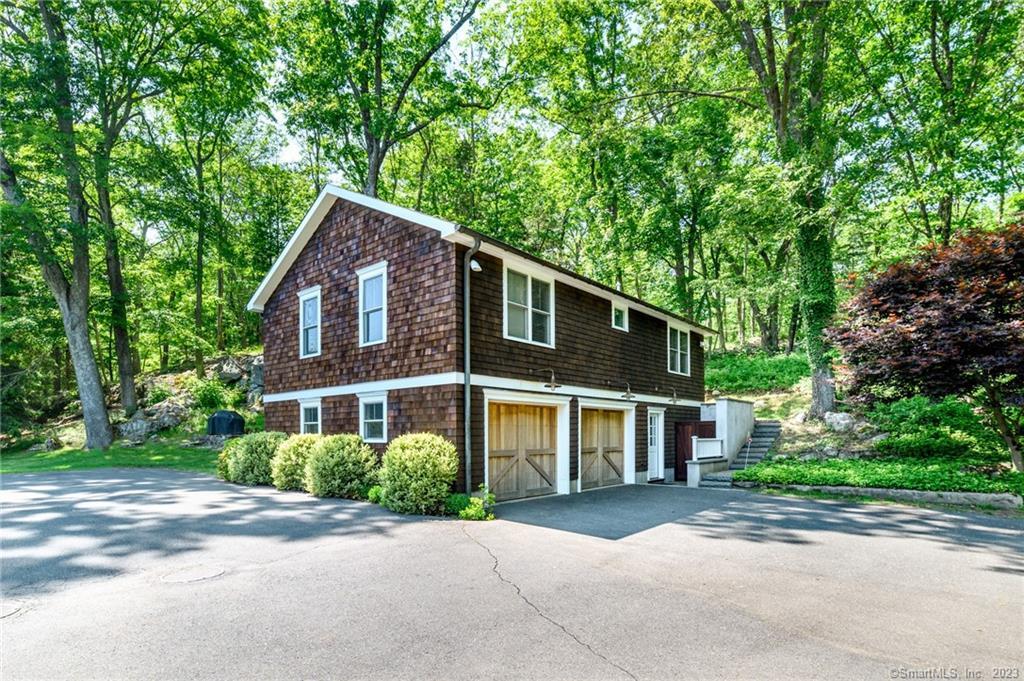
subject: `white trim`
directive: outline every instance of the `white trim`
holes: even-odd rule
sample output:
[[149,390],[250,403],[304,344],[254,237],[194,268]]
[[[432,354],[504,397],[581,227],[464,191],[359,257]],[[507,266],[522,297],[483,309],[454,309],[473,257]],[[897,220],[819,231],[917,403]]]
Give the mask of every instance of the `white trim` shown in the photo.
[[363,382],[345,385],[339,385],[278,393],[265,394],[263,398],[264,403],[285,401],[297,399],[309,399],[345,395],[353,395],[365,392],[396,390],[454,384],[460,384],[464,381],[462,372],[449,372],[384,380]]
[[[665,408],[655,407],[648,407],[647,412],[647,430],[645,433],[645,443],[647,448],[648,472],[648,480],[661,478],[665,478],[665,459],[666,455],[665,446],[665,422],[666,412]],[[649,442],[650,419],[653,414],[659,416],[659,430],[655,447],[657,453],[658,469],[655,476],[652,479],[651,470],[651,448]]]
[[330,209],[339,198],[437,231],[443,238],[452,235],[458,228],[454,223],[329,184],[321,192],[254,293],[247,305],[247,309],[251,311],[262,312],[266,303]]
[[[366,347],[385,343],[387,339],[387,332],[388,322],[387,315],[388,307],[387,303],[388,297],[388,264],[386,260],[360,269],[356,271],[358,282],[357,300],[358,323],[358,347]],[[380,339],[369,341],[364,341],[364,324],[363,291],[364,281],[382,275],[382,335]]]
[[555,395],[562,395],[593,399],[604,399],[611,400],[609,404],[647,403],[693,407],[700,407],[701,401],[679,398],[674,404],[670,396],[636,393],[633,400],[627,400],[621,397],[622,391],[599,389],[569,385],[562,385],[553,392],[540,381],[531,381],[476,374],[472,374],[471,379],[472,385],[510,390],[525,391],[535,391]]
[[[632,401],[623,399],[620,391],[569,385],[563,385],[553,392],[541,382],[498,377],[472,373],[471,384],[475,386],[523,392],[534,392],[549,396],[555,399],[574,396],[589,399],[606,399],[612,404],[646,403],[700,408],[701,401],[678,398],[674,404],[669,396],[637,393]],[[264,403],[301,399],[311,399],[342,395],[351,395],[363,392],[394,390],[456,384],[463,384],[463,372],[442,373],[333,386],[302,390],[265,394],[263,398]]]
[[[582,409],[596,409],[622,411],[624,420],[623,429],[624,444],[623,484],[636,484],[636,404],[594,399],[580,398],[579,405],[578,431],[582,432]],[[577,455],[580,459],[578,463],[578,472],[582,469],[581,453],[582,447],[580,443],[578,447]],[[578,483],[579,491],[582,491],[582,476],[578,474]],[[582,442],[579,436],[578,443]]]
[[[317,285],[298,292],[299,318],[299,358],[302,359],[310,358],[319,356],[322,351],[322,318],[321,287]],[[305,346],[303,334],[305,327],[304,302],[315,297],[317,304],[317,320],[316,324],[317,334],[317,351],[314,353],[305,353]]]
[[[374,391],[376,392],[360,393],[357,394],[359,405],[359,434],[363,441],[369,443],[386,443],[388,440],[388,410],[387,391]],[[382,431],[383,435],[379,438],[369,438],[365,436],[365,414],[364,407],[369,404],[382,404],[383,426]]]
[[306,399],[298,401],[299,407],[299,428],[298,430],[300,434],[306,434],[305,427],[306,423],[305,418],[305,409],[310,408],[315,408],[317,412],[317,429],[316,434],[322,434],[322,404],[320,399]]
[[501,390],[484,389],[484,450],[483,454],[484,484],[489,487],[489,407],[491,402],[522,404],[556,407],[557,428],[556,437],[556,494],[570,494],[569,470],[570,466],[570,425],[569,410],[571,401],[568,396],[542,395]]
[[[625,305],[620,304],[614,300],[610,301],[611,307],[611,327],[616,330],[628,333],[629,331],[629,307]],[[617,326],[615,322],[615,315],[616,311],[623,311],[624,326]]]
[[[527,278],[526,329],[528,338],[522,338],[511,336],[508,330],[508,278],[510,270],[507,264],[503,263],[502,313],[503,317],[503,337],[506,339],[548,348],[555,348],[555,281],[537,268],[529,268],[514,266],[511,271]],[[550,342],[546,343],[533,340],[533,315],[534,311],[533,298],[533,278],[549,286],[549,308],[547,312],[549,319],[549,334]]]
[[[514,269],[541,272],[555,281],[592,294],[600,298],[631,308],[642,308],[643,313],[660,320],[686,328],[690,331],[704,337],[713,335],[713,331],[692,325],[659,309],[652,304],[630,299],[589,282],[577,275],[561,271],[551,266],[529,259],[491,242],[484,241],[479,251],[502,259],[504,265],[511,264]],[[446,240],[470,246],[475,242],[473,236],[464,232],[456,231],[448,235],[443,236]]]
[[[667,363],[666,367],[668,372],[673,374],[685,376],[690,376],[691,362],[691,342],[689,329],[682,325],[678,325],[670,323],[667,325],[666,344],[666,359]],[[672,356],[671,339],[671,334],[673,330],[679,332],[686,340],[686,371],[676,371],[671,369]]]

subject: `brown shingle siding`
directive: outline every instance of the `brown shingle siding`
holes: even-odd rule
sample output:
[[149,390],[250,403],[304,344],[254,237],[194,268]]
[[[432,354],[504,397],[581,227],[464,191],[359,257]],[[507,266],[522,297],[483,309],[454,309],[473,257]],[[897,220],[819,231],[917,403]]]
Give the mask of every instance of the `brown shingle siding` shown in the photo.
[[548,380],[543,369],[554,369],[558,383],[625,392],[627,381],[633,392],[671,396],[673,387],[679,399],[702,400],[704,396],[703,383],[703,351],[700,334],[691,333],[691,373],[687,378],[667,371],[667,322],[635,309],[629,311],[629,333],[611,328],[611,309],[609,300],[559,282],[555,283],[555,349],[503,338],[503,268],[501,259],[478,253],[477,258],[483,269],[472,275],[472,364],[474,373],[529,380]]
[[[453,371],[457,370],[456,361],[457,324],[456,285],[458,278],[454,246],[440,238],[436,231],[338,199],[271,297],[264,309],[265,384],[267,393],[280,392]],[[388,305],[387,342],[363,348],[358,347],[358,269],[383,261],[388,261],[387,301]],[[316,358],[299,359],[297,292],[316,285],[321,286],[321,354]]]

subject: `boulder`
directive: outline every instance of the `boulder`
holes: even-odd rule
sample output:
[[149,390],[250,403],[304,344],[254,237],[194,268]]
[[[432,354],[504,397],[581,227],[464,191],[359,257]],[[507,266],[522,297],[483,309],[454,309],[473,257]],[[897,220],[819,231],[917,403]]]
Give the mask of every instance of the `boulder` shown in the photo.
[[221,382],[230,384],[240,380],[243,376],[243,369],[233,358],[227,357],[221,365],[218,372],[218,377]]
[[246,398],[246,404],[249,409],[257,411],[262,407],[262,399],[263,391],[262,387],[254,387],[248,391]]
[[258,356],[253,359],[249,369],[250,372],[249,381],[250,386],[254,389],[258,388],[262,391],[264,384],[264,373],[263,356]]
[[124,439],[131,442],[139,442],[144,440],[153,433],[175,427],[188,418],[189,410],[186,405],[171,397],[161,402],[136,412],[131,419],[117,426],[118,433]]
[[54,451],[63,448],[64,444],[55,436],[51,436],[46,439],[44,443],[45,449],[47,451]]
[[849,432],[854,428],[855,422],[855,417],[851,414],[840,412],[826,412],[824,416],[825,425],[829,429],[835,432]]

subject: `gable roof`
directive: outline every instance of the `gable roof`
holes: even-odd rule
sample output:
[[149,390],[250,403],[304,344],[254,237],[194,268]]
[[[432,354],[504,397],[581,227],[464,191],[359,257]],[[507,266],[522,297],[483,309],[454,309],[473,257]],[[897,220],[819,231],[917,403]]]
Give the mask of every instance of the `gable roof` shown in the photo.
[[322,190],[248,302],[246,309],[262,313],[264,306],[322,221],[338,198],[388,214],[437,231],[443,237],[450,235],[459,228],[453,223],[330,184]]
[[480,238],[482,251],[502,258],[540,268],[557,280],[607,299],[620,305],[638,309],[649,315],[683,326],[703,336],[712,335],[713,330],[675,313],[659,307],[521,250],[504,242],[469,228],[432,216],[329,184],[321,192],[247,304],[247,310],[262,312],[266,303],[338,198],[396,217],[421,226],[436,230],[441,238],[466,245],[472,245],[475,239]]

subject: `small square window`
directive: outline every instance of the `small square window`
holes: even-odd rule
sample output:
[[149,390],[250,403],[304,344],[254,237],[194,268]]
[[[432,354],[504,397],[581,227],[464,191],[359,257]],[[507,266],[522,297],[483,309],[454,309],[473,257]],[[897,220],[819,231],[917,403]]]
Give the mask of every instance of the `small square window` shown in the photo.
[[628,308],[612,302],[612,327],[619,330],[628,332]]

